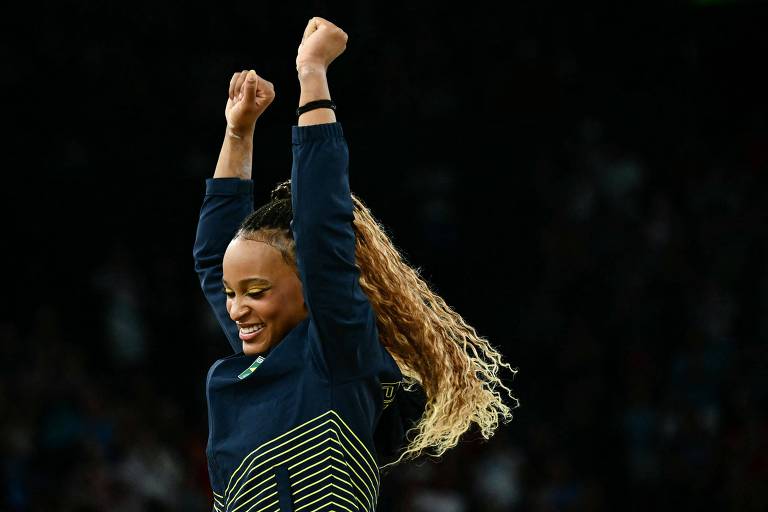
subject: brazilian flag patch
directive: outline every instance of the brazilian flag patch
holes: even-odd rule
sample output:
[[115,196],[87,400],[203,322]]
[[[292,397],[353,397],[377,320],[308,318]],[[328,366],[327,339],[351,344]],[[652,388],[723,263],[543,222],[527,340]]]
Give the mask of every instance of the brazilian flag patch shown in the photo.
[[253,373],[260,365],[265,359],[264,357],[258,356],[254,362],[245,370],[237,377],[242,380],[248,377],[253,374]]

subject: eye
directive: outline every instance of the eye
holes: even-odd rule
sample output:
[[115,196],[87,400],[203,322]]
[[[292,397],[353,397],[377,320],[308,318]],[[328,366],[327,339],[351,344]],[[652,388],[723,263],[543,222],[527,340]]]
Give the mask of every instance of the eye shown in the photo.
[[257,298],[262,296],[266,290],[264,289],[260,290],[256,290],[250,291],[247,293],[248,296],[253,298]]
[[224,288],[222,290],[224,294],[225,294],[227,298],[234,298],[235,293],[234,292],[234,291]]

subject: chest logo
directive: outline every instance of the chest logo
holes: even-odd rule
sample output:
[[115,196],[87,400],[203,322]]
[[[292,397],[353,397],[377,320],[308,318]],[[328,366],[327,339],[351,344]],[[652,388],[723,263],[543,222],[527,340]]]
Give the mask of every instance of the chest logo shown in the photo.
[[242,380],[252,375],[254,371],[258,368],[265,359],[264,357],[258,356],[254,362],[245,370],[240,374],[238,376],[239,379]]
[[393,400],[394,400],[396,391],[400,385],[401,381],[391,383],[381,383],[381,385],[383,396],[384,409],[386,409]]

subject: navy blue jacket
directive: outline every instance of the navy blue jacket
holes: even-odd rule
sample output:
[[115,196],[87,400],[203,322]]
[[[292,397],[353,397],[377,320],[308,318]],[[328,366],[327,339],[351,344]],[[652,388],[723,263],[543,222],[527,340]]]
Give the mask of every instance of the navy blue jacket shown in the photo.
[[[296,246],[298,270],[309,315],[269,352],[255,371],[247,371],[258,358],[244,355],[236,326],[226,312],[221,263],[226,248],[240,223],[253,209],[252,181],[235,179],[208,179],[194,247],[195,266],[204,292],[236,353],[215,362],[208,372],[206,387],[209,419],[208,463],[215,510],[234,512],[340,511],[375,511],[379,488],[379,455],[373,438],[383,412],[395,398],[402,376],[394,360],[379,341],[374,312],[359,284],[359,271],[355,264],[355,240],[348,174],[348,148],[339,122],[302,127],[293,126],[292,204],[294,218],[291,226]],[[395,418],[386,435],[399,442],[405,426]]]

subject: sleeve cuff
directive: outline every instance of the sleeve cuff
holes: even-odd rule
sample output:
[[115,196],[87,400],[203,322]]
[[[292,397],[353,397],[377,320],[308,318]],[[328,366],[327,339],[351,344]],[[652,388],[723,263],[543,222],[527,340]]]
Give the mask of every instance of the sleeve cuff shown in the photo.
[[342,125],[338,122],[330,123],[304,126],[292,126],[292,144],[298,144],[309,142],[337,138],[343,138]]
[[253,181],[236,178],[210,178],[206,180],[206,195],[226,195],[253,194]]

